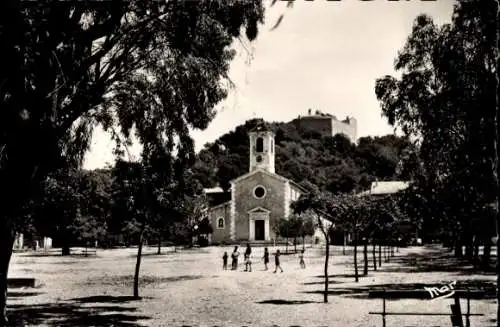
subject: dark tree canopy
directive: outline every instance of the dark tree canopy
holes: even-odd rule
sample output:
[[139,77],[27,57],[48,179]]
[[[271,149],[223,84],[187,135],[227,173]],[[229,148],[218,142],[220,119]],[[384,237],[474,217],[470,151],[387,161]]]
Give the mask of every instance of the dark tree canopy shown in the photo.
[[422,223],[425,231],[434,237],[437,228],[456,245],[456,255],[461,256],[462,246],[466,246],[467,257],[471,258],[473,245],[484,244],[487,261],[491,244],[491,233],[481,232],[486,228],[491,228],[494,215],[488,214],[488,208],[498,200],[498,179],[496,175],[498,156],[495,149],[498,125],[494,122],[497,114],[497,73],[498,3],[494,1],[475,1],[459,1],[455,4],[451,23],[438,27],[429,16],[421,15],[415,19],[413,29],[404,47],[399,51],[395,61],[395,69],[401,73],[401,77],[386,76],[377,80],[375,87],[375,93],[380,102],[383,113],[391,124],[400,128],[407,135],[416,140],[416,147],[403,156],[402,171],[414,180],[412,187],[404,194],[402,205],[404,210]]
[[[100,123],[121,145],[129,143],[131,135],[135,135],[143,146],[142,158],[148,167],[163,167],[156,171],[166,179],[183,179],[183,169],[194,162],[193,143],[189,134],[191,128],[205,128],[215,115],[214,106],[226,96],[230,82],[227,76],[229,63],[235,54],[231,47],[232,42],[245,34],[251,41],[257,36],[259,23],[263,22],[264,8],[262,1],[145,1],[139,0],[83,1],[33,1],[7,0],[0,4],[0,48],[3,58],[0,64],[0,187],[5,205],[0,206],[0,301],[0,326],[5,324],[6,279],[16,227],[22,224],[22,209],[26,207],[40,184],[51,173],[59,169],[75,168],[79,166],[90,144],[93,128]],[[123,153],[123,147],[117,149],[117,154]]]

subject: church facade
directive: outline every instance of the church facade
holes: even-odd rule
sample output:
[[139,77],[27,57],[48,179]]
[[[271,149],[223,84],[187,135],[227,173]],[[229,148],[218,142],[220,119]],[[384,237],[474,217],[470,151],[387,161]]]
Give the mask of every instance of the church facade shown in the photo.
[[211,206],[208,211],[208,217],[213,228],[213,233],[211,237],[211,242],[236,242],[240,241],[261,242],[269,242],[277,239],[273,228],[281,218],[288,218],[291,213],[290,204],[301,196],[306,190],[293,181],[277,174],[275,170],[275,154],[274,133],[263,125],[259,125],[249,133],[250,144],[249,155],[249,172],[231,181],[230,200]]

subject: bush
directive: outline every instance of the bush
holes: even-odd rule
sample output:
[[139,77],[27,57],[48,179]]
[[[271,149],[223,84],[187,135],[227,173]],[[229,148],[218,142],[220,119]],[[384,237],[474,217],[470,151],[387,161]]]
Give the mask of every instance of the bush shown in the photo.
[[205,237],[200,236],[199,238],[198,236],[198,243],[200,247],[207,247],[209,244],[208,239]]

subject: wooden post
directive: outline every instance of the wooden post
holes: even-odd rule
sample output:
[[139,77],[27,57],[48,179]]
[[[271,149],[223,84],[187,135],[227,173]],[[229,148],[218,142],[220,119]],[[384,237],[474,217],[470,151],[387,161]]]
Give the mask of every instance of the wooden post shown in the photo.
[[382,247],[380,243],[379,243],[378,247],[379,257],[379,267],[383,266],[382,265],[382,249],[381,249]]
[[460,300],[457,294],[454,298],[454,304],[450,305],[452,313],[451,316],[452,327],[464,327],[460,304]]
[[470,291],[468,287],[467,290],[467,305],[466,322],[466,327],[470,327]]
[[384,287],[383,292],[383,310],[382,314],[383,322],[383,327],[386,327],[386,292]]

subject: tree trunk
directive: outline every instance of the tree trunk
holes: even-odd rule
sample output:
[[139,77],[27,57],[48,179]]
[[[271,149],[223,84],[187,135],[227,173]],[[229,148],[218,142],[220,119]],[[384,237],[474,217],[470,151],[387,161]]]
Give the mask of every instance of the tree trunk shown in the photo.
[[473,238],[470,232],[468,230],[463,232],[463,237],[465,248],[465,257],[468,261],[472,262],[473,258]]
[[297,253],[297,246],[296,248],[297,243],[297,239],[295,236],[294,241],[294,252]]
[[376,246],[374,242],[372,245],[372,251],[373,263],[374,271],[377,271],[377,265],[376,250]]
[[303,250],[305,250],[305,236],[303,236],[302,239],[302,246],[303,244],[302,249]]
[[478,266],[479,262],[479,241],[477,236],[475,236],[473,240],[473,263],[475,270]]
[[347,254],[346,253],[345,251],[346,245],[346,237],[347,239],[346,234],[344,230],[343,245],[343,247],[342,252],[343,250],[343,255]]
[[7,217],[0,217],[4,221],[0,221],[0,327],[8,326],[7,315],[7,297],[8,277],[8,273],[11,256],[15,238],[15,233],[5,221]]
[[454,253],[455,257],[460,258],[464,257],[463,256],[462,243],[462,241],[458,232],[455,232],[454,235],[455,235],[454,240]]
[[144,241],[143,236],[144,232],[144,228],[142,228],[139,236],[139,240],[137,256],[136,263],[134,279],[133,290],[133,297],[135,298],[139,298],[139,278],[140,268],[142,256],[142,250]]
[[482,269],[486,270],[489,269],[490,265],[491,249],[491,243],[489,239],[488,238],[485,242],[484,247],[481,265]]
[[[493,162],[493,174],[497,189],[496,196],[496,230],[496,248],[497,252],[496,259],[497,289],[500,282],[500,206],[500,193],[499,191],[500,165],[499,161],[500,157],[500,133],[498,132],[500,121],[500,109],[499,102],[500,82],[500,72],[498,68],[500,65],[500,56],[497,51],[496,58],[497,67],[496,72],[497,89],[496,96],[496,112],[494,123],[495,137],[494,142],[496,153]],[[496,22],[496,28],[497,32],[496,36],[496,44],[497,48],[500,41],[500,34],[498,31],[500,28],[500,6],[497,1]],[[500,291],[497,290],[497,327],[500,327]],[[491,242],[489,237],[486,242],[490,247]],[[485,247],[484,251],[486,251],[486,243]]]
[[287,255],[288,253],[288,237],[286,237],[286,242],[285,247],[286,245],[285,252]]
[[355,277],[355,282],[358,282],[359,280],[358,268],[357,257],[357,253],[358,237],[357,233],[355,233],[354,238],[354,259]]
[[158,240],[157,255],[161,255],[161,245],[162,239],[160,235],[158,238]]
[[363,274],[364,276],[368,275],[368,242],[366,238],[364,241],[363,255],[364,257],[364,267]]
[[326,245],[326,249],[324,271],[325,278],[324,297],[324,303],[328,303],[328,294],[329,278],[328,273],[329,253],[329,241],[328,234],[327,236],[325,232]]
[[382,248],[381,244],[378,245],[379,261],[379,267],[383,266],[382,265]]

